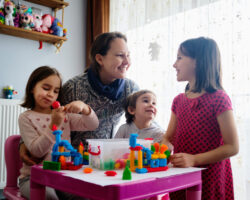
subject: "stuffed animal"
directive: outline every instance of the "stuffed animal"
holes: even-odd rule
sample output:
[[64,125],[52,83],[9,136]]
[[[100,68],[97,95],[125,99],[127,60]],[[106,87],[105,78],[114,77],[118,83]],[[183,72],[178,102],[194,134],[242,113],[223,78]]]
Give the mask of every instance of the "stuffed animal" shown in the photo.
[[33,19],[32,15],[31,15],[27,13],[23,13],[25,14],[21,14],[21,19],[20,21],[21,27],[27,30],[32,30],[31,27],[33,27]]
[[44,14],[42,17],[43,23],[42,21],[42,26],[41,26],[43,34],[44,33],[50,33],[50,29],[54,20],[54,16],[53,18],[50,14]]
[[5,15],[5,24],[8,25],[14,26],[14,20],[13,16],[14,10],[14,4],[10,1],[5,1],[4,7]]
[[42,28],[41,27],[43,20],[42,22],[42,18],[41,15],[37,14],[33,14],[33,20],[34,26],[33,30],[40,32],[42,32]]
[[0,24],[4,24],[5,22],[4,9],[5,8],[0,8]]
[[51,29],[50,32],[51,34],[56,35],[62,37],[63,35],[63,28],[61,22],[60,23],[59,19],[55,18],[50,29]]

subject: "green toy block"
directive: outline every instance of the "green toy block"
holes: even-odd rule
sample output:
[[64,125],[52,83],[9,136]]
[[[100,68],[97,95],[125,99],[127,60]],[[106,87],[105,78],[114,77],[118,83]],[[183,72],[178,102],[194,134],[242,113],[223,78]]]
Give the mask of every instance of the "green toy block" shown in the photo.
[[132,180],[132,175],[131,171],[128,166],[126,166],[123,172],[122,180]]
[[83,155],[83,160],[89,160],[89,155]]
[[167,159],[170,155],[171,153],[168,149],[167,151],[166,149],[165,154],[167,157]]
[[47,170],[60,171],[61,169],[61,163],[59,162],[47,161],[43,161],[43,169]]

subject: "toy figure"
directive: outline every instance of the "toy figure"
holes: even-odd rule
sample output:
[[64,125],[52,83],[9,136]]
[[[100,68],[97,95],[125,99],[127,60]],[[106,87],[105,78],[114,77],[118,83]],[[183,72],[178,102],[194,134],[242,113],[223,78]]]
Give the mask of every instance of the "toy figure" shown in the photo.
[[5,8],[0,8],[0,24],[4,24],[5,22],[4,9]]
[[67,29],[65,27],[63,30],[63,37],[66,37],[67,33]]
[[34,26],[33,30],[40,32],[42,32],[42,30],[41,26],[43,22],[42,19],[41,15],[37,14],[33,14],[33,20]]
[[50,29],[50,33],[54,35],[56,35],[62,37],[63,35],[63,28],[61,22],[60,23],[59,19],[55,18]]
[[21,27],[28,30],[31,30],[31,27],[33,27],[33,19],[32,15],[31,15],[27,13],[23,13],[25,14],[21,14],[21,18],[20,23],[21,23]]
[[54,18],[49,14],[44,14],[42,17],[43,23],[42,21],[42,26],[41,26],[43,34],[44,33],[50,33],[50,29],[54,20]]
[[14,26],[14,20],[13,16],[14,10],[14,4],[10,1],[6,1],[4,5],[5,17],[5,24],[7,25]]
[[13,97],[13,95],[17,94],[17,91],[14,90],[12,86],[8,86],[4,88],[3,87],[4,98],[8,99],[12,99]]

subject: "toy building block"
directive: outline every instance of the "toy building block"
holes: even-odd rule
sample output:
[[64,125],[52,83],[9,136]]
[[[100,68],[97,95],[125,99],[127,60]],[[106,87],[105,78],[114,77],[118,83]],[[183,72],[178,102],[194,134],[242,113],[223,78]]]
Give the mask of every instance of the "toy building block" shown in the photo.
[[122,180],[132,180],[132,175],[130,170],[129,167],[126,166],[123,172]]
[[116,176],[117,174],[117,172],[113,171],[107,171],[105,172],[106,176]]
[[56,101],[55,100],[52,104],[52,106],[55,110],[56,109],[60,107],[60,102]]
[[90,173],[94,170],[92,168],[86,167],[88,168],[84,168],[83,172],[86,173]]
[[43,169],[47,170],[60,171],[61,169],[61,163],[59,162],[47,161],[43,161]]

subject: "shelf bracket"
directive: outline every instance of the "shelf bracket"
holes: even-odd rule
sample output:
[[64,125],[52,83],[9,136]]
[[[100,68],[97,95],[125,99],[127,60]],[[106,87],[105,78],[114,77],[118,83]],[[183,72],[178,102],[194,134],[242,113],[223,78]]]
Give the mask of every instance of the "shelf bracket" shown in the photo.
[[56,49],[56,53],[59,53],[60,51],[60,49],[64,42],[64,40],[61,40],[59,41],[55,43],[54,42],[54,46],[58,49]]

